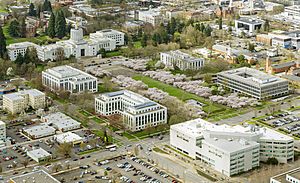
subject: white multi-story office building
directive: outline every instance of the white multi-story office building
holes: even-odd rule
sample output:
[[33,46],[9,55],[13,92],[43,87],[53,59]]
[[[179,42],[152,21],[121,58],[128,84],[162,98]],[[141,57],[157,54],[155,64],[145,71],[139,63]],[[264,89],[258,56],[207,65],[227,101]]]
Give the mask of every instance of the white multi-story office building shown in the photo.
[[197,119],[170,126],[170,142],[171,146],[194,159],[199,160],[206,163],[216,170],[228,176],[231,176],[238,173],[247,171],[258,166],[260,161],[265,161],[269,158],[275,157],[280,163],[286,163],[294,160],[294,140],[290,137],[270,129],[251,126],[245,127],[239,125],[235,126],[223,125],[217,125],[201,119]]
[[163,18],[161,14],[159,9],[151,9],[147,11],[144,11],[142,10],[138,11],[138,20],[148,23],[152,24],[153,26],[157,26],[161,24],[163,20]]
[[96,56],[101,48],[103,48],[107,51],[111,51],[116,49],[116,45],[124,45],[124,33],[118,31],[112,30],[103,30],[102,34],[100,30],[97,33],[91,34],[93,36],[88,39],[84,39],[83,34],[83,29],[77,26],[71,29],[70,34],[70,39],[68,40],[56,42],[55,44],[46,45],[40,46],[33,43],[27,42],[18,43],[14,44],[11,44],[7,47],[10,59],[14,61],[19,53],[24,55],[28,47],[34,47],[36,48],[39,59],[43,61],[51,60],[52,61],[58,59],[61,55],[67,58],[71,56],[78,58],[88,56]]
[[264,21],[263,20],[255,19],[256,18],[241,17],[240,19],[236,20],[235,21],[235,28],[237,32],[239,35],[243,32],[247,35],[252,36],[256,34],[256,30],[260,30],[264,23]]
[[103,115],[121,114],[123,117],[124,124],[129,130],[134,131],[138,131],[146,128],[163,124],[167,123],[167,108],[140,95],[133,92],[126,90],[122,90],[124,91],[120,91],[102,94],[99,97],[95,98],[95,107],[96,113]]
[[15,61],[18,55],[21,54],[23,57],[25,54],[27,49],[30,47],[38,48],[38,45],[35,44],[30,42],[20,42],[22,43],[17,43],[8,45],[7,48],[9,57],[11,61]]
[[242,67],[244,68],[240,68],[221,72],[217,74],[217,83],[221,86],[231,89],[234,92],[239,92],[260,100],[282,96],[288,94],[288,82],[287,80],[270,75],[252,68]]
[[0,147],[7,145],[6,144],[6,123],[5,123],[2,121],[0,121]]
[[300,7],[299,5],[296,5],[292,6],[286,6],[284,9],[284,13],[282,14],[290,18],[300,20]]
[[160,55],[160,61],[165,64],[166,67],[173,68],[176,66],[180,69],[183,70],[189,70],[187,69],[193,70],[197,70],[203,67],[205,62],[203,58],[197,58],[190,55],[179,50],[175,50],[177,51],[161,52]]
[[98,31],[95,33],[90,34],[90,39],[94,39],[105,38],[112,39],[116,41],[116,45],[119,46],[123,46],[125,44],[124,41],[124,35],[126,35],[122,32],[116,30],[110,29],[106,29],[104,30]]
[[30,89],[32,90],[26,90],[8,94],[3,95],[3,109],[13,114],[20,113],[29,108],[30,107],[34,108],[32,109],[37,109],[44,108],[45,106],[45,95],[44,93],[40,91],[35,89]]
[[65,66],[60,66],[48,69],[42,72],[42,81],[43,85],[51,89],[52,90],[64,90],[73,93],[88,91],[93,92],[97,92],[97,86],[98,88],[97,82],[97,78],[78,69],[74,68],[70,66],[64,65]]

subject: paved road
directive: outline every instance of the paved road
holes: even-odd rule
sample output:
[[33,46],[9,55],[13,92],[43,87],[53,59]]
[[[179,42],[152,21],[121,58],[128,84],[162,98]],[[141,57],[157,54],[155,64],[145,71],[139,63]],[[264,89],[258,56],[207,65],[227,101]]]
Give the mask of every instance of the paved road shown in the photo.
[[[270,114],[271,113],[268,107],[265,108],[257,111],[255,110],[253,110],[244,114],[239,115],[231,118],[221,120],[216,123],[222,124],[237,125],[244,121],[252,119],[252,117],[262,116],[266,114]],[[285,101],[282,105],[280,102],[277,106],[277,109],[284,110],[285,110],[289,109],[291,105],[296,106],[297,106],[300,104],[300,100],[298,99],[290,99],[292,100],[291,104],[289,104],[286,102]]]

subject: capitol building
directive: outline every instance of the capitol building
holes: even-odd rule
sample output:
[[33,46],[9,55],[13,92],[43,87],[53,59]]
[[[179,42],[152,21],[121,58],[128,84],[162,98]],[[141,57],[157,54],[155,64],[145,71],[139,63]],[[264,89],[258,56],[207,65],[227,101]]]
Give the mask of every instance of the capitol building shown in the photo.
[[70,39],[68,40],[56,42],[55,44],[44,45],[40,46],[36,44],[30,42],[26,42],[11,44],[7,47],[10,59],[10,60],[15,61],[19,53],[24,55],[28,47],[34,47],[36,48],[39,59],[43,61],[51,61],[55,60],[63,51],[64,57],[68,58],[73,55],[76,58],[87,56],[96,56],[99,50],[103,48],[107,51],[115,50],[117,46],[121,46],[124,45],[124,33],[116,30],[109,29],[98,31],[90,35],[89,39],[84,39],[83,33],[83,29],[77,26],[75,28],[71,29],[70,34]]

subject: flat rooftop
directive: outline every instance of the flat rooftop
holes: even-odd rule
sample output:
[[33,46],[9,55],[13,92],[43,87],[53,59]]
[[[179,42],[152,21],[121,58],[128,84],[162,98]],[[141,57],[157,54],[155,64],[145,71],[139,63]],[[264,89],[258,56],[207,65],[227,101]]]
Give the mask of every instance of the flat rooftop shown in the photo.
[[33,136],[44,136],[45,134],[54,133],[55,133],[56,129],[50,126],[45,125],[41,124],[43,125],[38,125],[27,128],[24,128],[23,131],[24,131],[28,134],[32,135]]
[[149,107],[158,105],[161,106],[161,105],[141,95],[128,90],[122,90],[120,91],[113,92],[101,94],[97,99],[105,101],[110,98],[117,97],[121,97],[128,101],[130,101],[132,102],[131,106],[128,107],[133,109],[138,110]]
[[286,176],[288,175],[292,177],[297,178],[299,181],[300,179],[300,167],[295,169],[276,175],[270,178],[280,182],[281,183],[289,183],[291,182],[286,180]]
[[86,73],[78,69],[71,67],[72,66],[62,65],[64,66],[59,66],[48,69],[45,71],[44,72],[51,75],[56,77],[60,79],[67,78],[87,78],[85,77],[95,78],[89,74]]
[[204,138],[204,143],[206,143],[220,149],[229,153],[232,153],[243,150],[247,148],[259,147],[259,143],[258,143],[254,141],[247,141],[242,139],[238,140],[228,139],[208,138],[206,138],[205,140]]
[[205,133],[209,132],[211,136],[217,135],[232,136],[232,137],[239,136],[242,138],[248,138],[253,137],[254,139],[256,135],[258,137],[261,139],[284,140],[289,141],[289,140],[293,140],[293,138],[276,131],[268,128],[263,127],[263,128],[251,126],[250,125],[246,127],[239,125],[232,126],[224,124],[223,125],[219,125],[212,123],[211,123],[200,118],[199,118],[197,119],[196,119],[181,123],[174,125],[171,126],[171,128],[180,131],[196,138],[205,135]]
[[13,177],[12,177],[9,179],[15,183],[60,183],[59,181],[43,170],[37,170],[39,171],[30,172],[26,174],[20,175]]
[[5,97],[9,98],[11,100],[19,100],[24,98],[22,96],[27,94],[33,96],[41,96],[45,95],[44,93],[36,89],[32,89],[30,90],[25,90],[13,93],[2,95]]
[[63,129],[66,128],[80,125],[82,123],[80,123],[72,118],[68,116],[61,112],[56,112],[58,113],[53,113],[42,117],[44,122],[45,121],[48,124],[52,124],[59,129]]
[[255,86],[261,87],[265,85],[279,83],[283,82],[287,82],[286,80],[281,78],[270,75],[252,68],[243,67],[241,68],[225,71],[218,73],[218,75],[223,76],[230,79],[244,83]]
[[168,54],[174,57],[181,59],[186,62],[194,62],[203,61],[203,58],[200,58],[194,57],[190,55],[179,50],[177,50],[173,51],[165,52],[165,54]]
[[74,133],[70,132],[65,132],[67,133],[64,133],[57,135],[54,136],[54,140],[55,138],[57,142],[62,143],[71,143],[73,142],[83,140],[81,139],[83,138],[78,135]]
[[242,22],[249,24],[254,24],[254,25],[258,24],[262,24],[265,22],[262,20],[251,17],[240,17],[240,19],[236,20]]
[[29,47],[30,46],[37,47],[39,46],[31,42],[19,42],[21,43],[16,43],[8,45],[7,48],[10,49],[20,49]]
[[41,148],[37,148],[39,149],[30,150],[32,151],[27,151],[27,155],[28,154],[32,157],[39,158],[37,159],[41,158],[45,158],[50,156],[52,155],[45,150]]

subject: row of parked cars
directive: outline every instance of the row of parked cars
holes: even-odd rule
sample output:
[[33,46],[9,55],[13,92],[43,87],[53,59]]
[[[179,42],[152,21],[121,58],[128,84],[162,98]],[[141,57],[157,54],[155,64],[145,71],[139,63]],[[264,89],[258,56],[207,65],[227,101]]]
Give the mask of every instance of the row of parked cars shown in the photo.
[[300,121],[300,117],[292,116],[290,116],[288,117],[274,121],[273,124],[274,125],[277,127],[281,126],[295,122]]
[[267,121],[278,118],[284,117],[289,115],[291,113],[287,112],[283,112],[285,113],[281,113],[273,115],[268,116],[260,120],[264,121]]
[[289,133],[300,130],[300,124],[296,124],[294,125],[288,126],[283,129],[287,130]]

